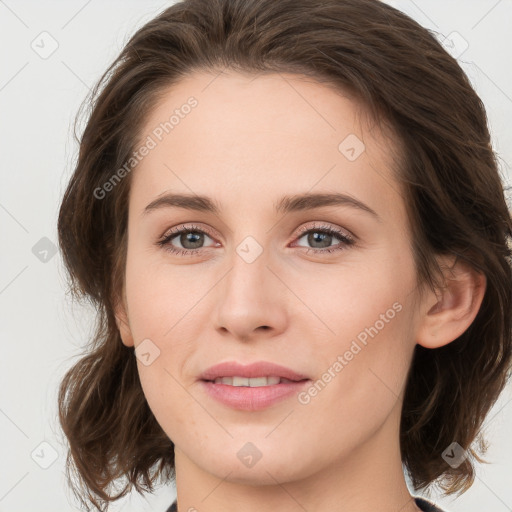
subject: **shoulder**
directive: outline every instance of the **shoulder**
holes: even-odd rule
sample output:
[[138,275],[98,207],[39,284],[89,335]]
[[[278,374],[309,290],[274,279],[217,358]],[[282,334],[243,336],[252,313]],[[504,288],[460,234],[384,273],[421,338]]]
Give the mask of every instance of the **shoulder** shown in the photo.
[[[424,512],[448,512],[443,510],[438,507],[432,502],[425,498],[421,497],[414,497],[417,506]],[[171,512],[170,510],[167,512]]]

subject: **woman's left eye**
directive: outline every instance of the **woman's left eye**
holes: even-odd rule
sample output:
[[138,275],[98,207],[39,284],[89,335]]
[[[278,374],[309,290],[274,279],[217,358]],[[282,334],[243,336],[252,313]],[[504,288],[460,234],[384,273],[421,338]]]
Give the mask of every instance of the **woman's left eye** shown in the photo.
[[[355,240],[348,232],[336,229],[329,226],[320,225],[320,226],[309,227],[303,228],[298,239],[306,238],[308,244],[320,244],[315,247],[309,248],[308,252],[321,253],[330,253],[341,250],[355,243]],[[331,246],[333,239],[337,239],[341,242],[334,246]],[[303,246],[299,244],[298,246]]]
[[[329,253],[341,250],[355,243],[355,239],[347,232],[327,226],[321,225],[322,226],[305,227],[300,230],[297,240],[306,239],[307,243],[313,244],[313,247],[309,247],[307,252],[322,253]],[[209,234],[196,226],[190,226],[177,228],[165,234],[163,238],[156,243],[169,252],[180,255],[195,255],[199,249],[208,248],[203,246],[206,237],[213,241]],[[337,239],[341,242],[336,245],[331,246],[333,239]],[[175,238],[181,247],[177,247],[172,243]],[[300,243],[293,246],[304,247]],[[219,244],[215,242],[212,246],[218,246]],[[314,244],[318,244],[315,248]]]

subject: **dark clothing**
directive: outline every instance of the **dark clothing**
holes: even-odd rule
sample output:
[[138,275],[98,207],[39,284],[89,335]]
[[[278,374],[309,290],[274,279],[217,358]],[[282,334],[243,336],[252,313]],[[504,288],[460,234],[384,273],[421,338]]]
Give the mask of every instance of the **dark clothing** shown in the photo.
[[[424,498],[419,497],[415,497],[416,505],[424,512],[446,512],[439,508],[433,503]],[[176,500],[167,510],[166,512],[177,512]],[[183,510],[179,512],[184,512]]]
[[427,512],[444,512],[443,510],[438,507],[432,502],[424,498],[419,497],[415,497],[416,504],[422,511]]

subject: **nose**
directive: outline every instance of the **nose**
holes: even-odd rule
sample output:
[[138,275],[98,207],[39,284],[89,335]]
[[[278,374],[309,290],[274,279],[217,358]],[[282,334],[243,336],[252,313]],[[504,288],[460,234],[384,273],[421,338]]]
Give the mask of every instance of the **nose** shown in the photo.
[[271,267],[267,252],[264,250],[254,261],[248,262],[235,251],[231,260],[231,268],[219,284],[215,299],[217,306],[214,317],[216,329],[221,332],[224,336],[228,333],[240,341],[249,341],[255,338],[277,336],[286,329],[288,319],[287,308],[290,300],[289,293],[284,284],[276,275],[276,270]]

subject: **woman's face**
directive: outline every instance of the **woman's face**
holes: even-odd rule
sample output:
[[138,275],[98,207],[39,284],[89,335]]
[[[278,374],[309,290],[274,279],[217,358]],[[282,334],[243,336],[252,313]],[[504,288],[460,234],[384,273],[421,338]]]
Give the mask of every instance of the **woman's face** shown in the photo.
[[[130,194],[126,278],[126,324],[121,328],[125,345],[135,345],[141,383],[152,413],[174,444],[181,466],[196,467],[220,478],[238,482],[271,484],[304,478],[349,460],[356,464],[358,454],[387,450],[396,455],[401,403],[418,325],[416,275],[410,244],[411,236],[403,198],[394,176],[390,141],[361,121],[357,104],[332,88],[288,74],[245,75],[233,73],[218,75],[196,72],[168,90],[151,113],[142,130]],[[292,383],[239,379],[206,383],[201,377],[210,367],[227,361],[245,365],[265,361],[285,367],[308,380]],[[220,370],[220,376],[284,377],[284,371],[262,367],[247,375],[244,369]]]

